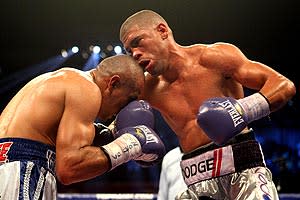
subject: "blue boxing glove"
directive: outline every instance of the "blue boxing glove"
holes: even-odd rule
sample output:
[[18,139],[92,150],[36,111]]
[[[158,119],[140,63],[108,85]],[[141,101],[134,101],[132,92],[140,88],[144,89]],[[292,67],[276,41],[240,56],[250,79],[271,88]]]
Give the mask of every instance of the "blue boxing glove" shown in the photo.
[[150,128],[144,125],[139,126],[123,128],[115,133],[115,137],[118,137],[114,141],[108,144],[101,147],[110,159],[111,163],[111,170],[123,163],[125,163],[131,160],[134,160],[139,163],[142,162],[143,166],[151,166],[161,161],[166,153],[165,147],[163,143],[157,134]]
[[120,111],[117,115],[115,120],[115,124],[116,128],[117,131],[127,127],[131,127],[139,125],[145,125],[153,129],[154,127],[154,116],[153,111],[149,103],[143,100],[137,100],[131,102],[122,109]]
[[266,116],[270,114],[269,104],[267,100],[263,95],[259,93],[254,94],[249,96],[242,99],[237,100],[231,97],[218,97],[209,99],[202,104],[199,109],[199,112],[197,116],[197,122],[200,127],[204,130],[207,135],[212,141],[218,145],[222,145],[244,129],[251,122]]

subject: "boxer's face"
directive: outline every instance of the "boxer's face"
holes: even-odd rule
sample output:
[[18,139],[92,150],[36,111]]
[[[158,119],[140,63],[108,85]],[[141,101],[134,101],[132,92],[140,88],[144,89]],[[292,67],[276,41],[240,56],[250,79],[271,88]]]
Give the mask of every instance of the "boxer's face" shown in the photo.
[[151,75],[156,76],[162,74],[166,65],[167,61],[167,53],[166,55],[167,43],[163,39],[160,32],[156,28],[148,29],[141,29],[133,28],[126,33],[122,39],[123,44],[126,50],[134,59],[138,61],[139,65],[146,71],[150,73]]

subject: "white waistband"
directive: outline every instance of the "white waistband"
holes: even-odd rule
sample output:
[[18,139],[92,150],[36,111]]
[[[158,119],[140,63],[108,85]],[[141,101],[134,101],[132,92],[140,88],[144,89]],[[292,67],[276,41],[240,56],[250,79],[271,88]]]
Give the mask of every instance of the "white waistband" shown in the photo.
[[184,160],[180,163],[185,183],[189,186],[190,185],[200,181],[224,175],[235,172],[235,169],[232,145],[227,146],[212,150],[188,159]]

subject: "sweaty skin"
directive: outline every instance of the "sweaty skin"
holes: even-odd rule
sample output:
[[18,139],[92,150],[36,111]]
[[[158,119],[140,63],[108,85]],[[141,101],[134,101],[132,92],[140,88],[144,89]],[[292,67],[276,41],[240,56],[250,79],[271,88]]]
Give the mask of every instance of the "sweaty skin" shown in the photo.
[[[112,105],[108,106],[103,100],[100,88],[104,90],[106,86],[103,81],[96,80],[96,69],[87,72],[83,72],[72,68],[64,68],[57,71],[44,74],[35,78],[23,87],[3,111],[0,120],[0,138],[5,138],[10,137],[30,139],[51,145],[56,146],[56,173],[58,177],[63,184],[68,184],[89,179],[106,172],[109,168],[109,162],[107,158],[100,148],[91,146],[95,135],[95,131],[93,123],[97,117],[101,119],[106,120],[110,118],[128,103],[128,98],[125,92],[116,102],[111,101]],[[100,110],[100,106],[107,107],[107,109]]]
[[[217,43],[209,45],[199,44],[188,46],[182,46],[176,43],[170,29],[166,23],[162,21],[156,25],[150,22],[145,25],[133,25],[120,30],[120,38],[124,45],[128,53],[132,55],[147,72],[144,95],[140,97],[146,100],[155,108],[160,111],[166,121],[178,137],[181,146],[184,152],[189,152],[200,146],[210,143],[211,141],[197,123],[196,118],[200,105],[208,98],[230,96],[238,99],[244,97],[243,86],[251,89],[258,90],[269,100],[271,112],[280,109],[295,93],[295,88],[293,83],[285,77],[264,64],[249,60],[236,46],[226,43]],[[218,126],[217,120],[215,125]]]

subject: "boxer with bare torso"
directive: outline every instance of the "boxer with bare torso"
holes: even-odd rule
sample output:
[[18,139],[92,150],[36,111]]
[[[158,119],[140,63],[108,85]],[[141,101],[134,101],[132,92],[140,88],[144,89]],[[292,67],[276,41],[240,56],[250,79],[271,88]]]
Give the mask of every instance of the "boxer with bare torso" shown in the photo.
[[[182,173],[187,186],[200,198],[204,196],[216,199],[278,199],[277,191],[271,177],[271,173],[266,167],[259,143],[255,139],[252,129],[247,128],[247,124],[264,117],[284,106],[295,94],[295,86],[289,79],[264,64],[248,59],[236,46],[227,43],[203,44],[197,44],[189,46],[181,46],[175,40],[171,29],[163,18],[157,13],[150,10],[142,10],[128,17],[123,23],[120,29],[120,38],[127,52],[138,61],[140,65],[147,72],[144,92],[141,98],[146,100],[161,113],[165,120],[175,133],[185,154],[181,162]],[[258,91],[245,98],[243,87]]]
[[[115,133],[107,131],[103,134],[101,126],[94,122],[98,119],[104,121],[113,117],[129,105],[133,104],[144,113],[151,112],[142,106],[145,104],[135,101],[140,93],[144,86],[144,76],[143,71],[138,65],[136,61],[129,56],[121,55],[104,59],[96,68],[89,71],[82,71],[72,68],[64,68],[38,76],[25,85],[10,101],[1,114],[0,121],[0,199],[56,199],[57,192],[56,185],[56,176],[62,184],[69,184],[93,178],[115,168],[119,165],[130,160],[140,160],[149,164],[162,158],[164,147],[159,138],[152,129],[145,126],[123,127]],[[94,137],[98,134],[102,143],[98,146],[93,146]],[[148,135],[156,139],[154,143],[144,143]],[[142,157],[148,153],[155,156]],[[134,122],[136,126],[140,122]]]

